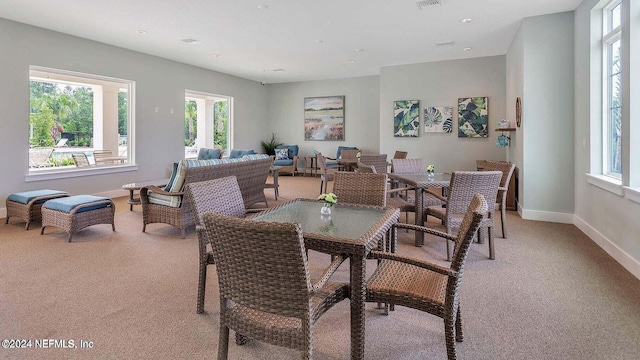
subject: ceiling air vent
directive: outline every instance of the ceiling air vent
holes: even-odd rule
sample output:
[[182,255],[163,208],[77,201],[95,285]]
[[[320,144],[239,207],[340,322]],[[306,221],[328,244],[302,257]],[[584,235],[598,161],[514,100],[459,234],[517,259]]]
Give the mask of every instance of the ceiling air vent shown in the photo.
[[427,0],[423,1],[417,2],[417,4],[420,9],[424,9],[431,6],[436,5],[443,5],[445,0]]

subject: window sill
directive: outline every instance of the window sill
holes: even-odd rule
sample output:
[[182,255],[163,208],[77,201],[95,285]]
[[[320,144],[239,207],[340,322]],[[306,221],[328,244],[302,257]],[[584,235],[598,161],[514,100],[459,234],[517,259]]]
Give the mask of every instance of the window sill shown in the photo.
[[51,170],[34,171],[26,175],[25,176],[25,182],[29,182],[53,180],[87,176],[126,172],[139,170],[137,165],[122,165],[117,166],[78,168],[50,171]]
[[588,183],[597,187],[615,194],[619,196],[624,196],[624,190],[620,181],[606,176],[600,175],[591,174],[587,173],[587,179]]
[[640,203],[640,188],[635,188],[624,186],[623,185],[624,190],[624,194],[625,198],[631,201],[638,203]]

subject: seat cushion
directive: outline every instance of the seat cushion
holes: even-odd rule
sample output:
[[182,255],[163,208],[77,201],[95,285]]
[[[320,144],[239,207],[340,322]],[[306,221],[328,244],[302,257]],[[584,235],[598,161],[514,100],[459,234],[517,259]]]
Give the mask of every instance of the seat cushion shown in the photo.
[[[110,200],[109,198],[90,195],[76,195],[74,196],[66,197],[49,200],[42,206],[48,209],[61,211],[66,213],[70,213],[73,209],[81,205],[98,201],[105,200]],[[110,206],[106,203],[103,203],[81,209],[77,213],[89,211]]]
[[274,160],[273,164],[279,166],[289,166],[293,165],[293,160],[289,159],[283,159],[279,160]]
[[[56,194],[65,195],[67,194],[67,192],[55,190],[45,189],[40,190],[36,190],[24,192],[14,193],[9,195],[7,199],[8,200],[20,203],[25,204],[37,197],[47,196]],[[37,201],[36,203],[44,202],[48,199],[44,199],[41,201]]]
[[199,151],[197,159],[200,160],[216,159],[220,159],[222,154],[221,150],[217,149],[205,148],[201,148]]

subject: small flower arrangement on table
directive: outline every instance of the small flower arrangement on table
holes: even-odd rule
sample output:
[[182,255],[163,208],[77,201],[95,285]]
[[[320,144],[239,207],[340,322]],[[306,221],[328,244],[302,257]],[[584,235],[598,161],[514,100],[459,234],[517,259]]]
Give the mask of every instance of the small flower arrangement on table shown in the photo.
[[331,210],[330,208],[337,203],[337,196],[333,193],[327,193],[325,194],[321,194],[318,198],[319,202],[320,200],[324,201],[324,204],[321,210],[321,214],[325,215],[329,215],[331,214]]
[[435,166],[433,165],[428,165],[426,169],[427,173],[430,174],[434,174],[435,172]]

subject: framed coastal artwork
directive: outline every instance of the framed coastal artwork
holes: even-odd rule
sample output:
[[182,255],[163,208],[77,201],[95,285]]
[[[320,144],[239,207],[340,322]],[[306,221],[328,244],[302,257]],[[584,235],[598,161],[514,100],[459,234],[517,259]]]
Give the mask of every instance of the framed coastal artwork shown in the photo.
[[345,96],[326,96],[324,97],[304,97],[304,139],[311,141],[345,141],[344,132]]
[[424,107],[424,131],[434,133],[452,133],[452,129],[453,107],[441,106],[436,106],[432,107]]
[[400,101],[394,101],[394,137],[419,137],[419,100],[402,100]]
[[484,138],[488,137],[488,97],[467,97],[467,98],[458,98],[458,137]]

